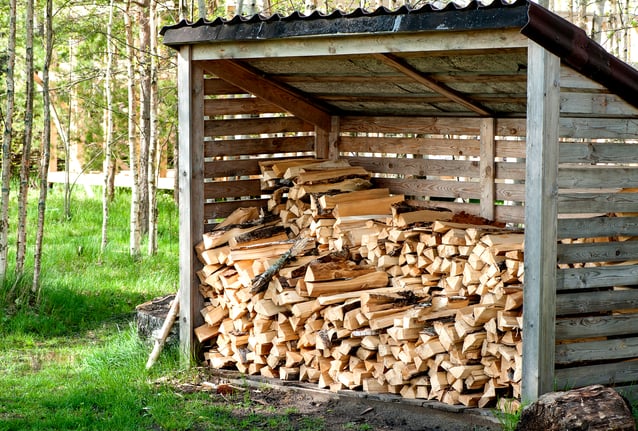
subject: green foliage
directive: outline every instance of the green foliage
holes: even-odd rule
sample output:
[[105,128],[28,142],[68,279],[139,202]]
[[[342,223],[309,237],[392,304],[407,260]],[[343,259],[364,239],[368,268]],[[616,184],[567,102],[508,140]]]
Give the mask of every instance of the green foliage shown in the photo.
[[519,421],[524,405],[522,405],[514,409],[513,406],[506,402],[503,410],[499,409],[494,409],[494,413],[496,417],[501,425],[503,431],[515,431]]

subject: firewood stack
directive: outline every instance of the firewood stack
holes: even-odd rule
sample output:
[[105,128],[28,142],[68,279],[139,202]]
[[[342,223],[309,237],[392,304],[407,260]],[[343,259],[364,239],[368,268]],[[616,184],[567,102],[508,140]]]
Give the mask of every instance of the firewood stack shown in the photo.
[[[238,210],[205,236],[195,250],[205,267],[198,273],[206,306],[201,312],[206,323],[195,330],[197,339],[211,348],[205,355],[213,368],[233,367],[246,374],[312,382],[330,390],[359,389],[373,393],[395,393],[407,398],[435,399],[450,404],[484,407],[495,403],[497,398],[520,397],[523,260],[523,233],[484,223],[467,223],[471,217],[443,211],[409,208],[401,195],[391,195],[387,189],[371,189],[370,176],[364,169],[339,162],[294,159],[262,165],[263,187],[274,196],[269,204],[270,215],[261,215],[255,207]],[[262,292],[253,289],[253,280],[274,265],[279,269]],[[288,260],[281,258],[299,238],[310,238],[296,256]]]

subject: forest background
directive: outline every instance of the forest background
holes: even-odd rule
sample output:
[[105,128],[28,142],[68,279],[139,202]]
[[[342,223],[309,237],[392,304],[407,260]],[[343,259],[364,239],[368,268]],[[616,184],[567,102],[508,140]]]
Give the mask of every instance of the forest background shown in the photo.
[[[394,0],[324,0],[190,0],[124,0],[11,0],[0,11],[0,120],[3,126],[1,178],[2,182],[0,217],[0,281],[11,271],[23,275],[26,265],[32,275],[32,293],[35,300],[38,296],[42,246],[45,242],[44,219],[50,175],[64,179],[64,212],[69,218],[74,173],[98,173],[103,177],[101,243],[102,252],[109,242],[109,204],[113,199],[116,175],[125,175],[130,186],[129,252],[132,257],[157,253],[157,191],[160,178],[167,179],[174,190],[178,143],[176,71],[175,52],[164,46],[158,36],[161,27],[183,20],[229,18],[235,15],[287,15],[295,11],[329,13],[337,9],[351,11],[357,8],[372,10],[382,6],[393,9],[405,4]],[[578,25],[613,54],[631,64],[638,62],[638,0],[553,1],[543,4]],[[12,193],[17,194],[18,216],[15,225],[9,225],[8,208]],[[37,227],[26,223],[29,204],[38,212]],[[35,236],[33,260],[27,259],[27,237]],[[15,230],[16,252],[10,254],[9,234]],[[27,199],[28,192],[39,189],[38,199]],[[425,3],[418,0],[408,5],[416,9]],[[434,0],[434,6],[443,7],[446,3]]]

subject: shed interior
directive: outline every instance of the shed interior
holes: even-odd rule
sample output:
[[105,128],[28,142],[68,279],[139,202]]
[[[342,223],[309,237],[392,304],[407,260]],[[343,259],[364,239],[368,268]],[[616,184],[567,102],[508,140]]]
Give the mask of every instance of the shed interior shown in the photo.
[[529,400],[549,390],[599,383],[617,385],[631,395],[638,376],[638,242],[629,240],[638,235],[638,72],[606,53],[579,29],[537,5],[523,1],[507,4],[496,1],[489,5],[473,2],[464,7],[407,9],[301,16],[184,22],[163,29],[164,43],[178,50],[180,105],[180,192],[181,334],[184,351],[193,350],[193,329],[202,323],[196,273],[201,266],[192,250],[204,234],[239,207],[265,207],[271,195],[261,187],[259,161],[303,156],[346,161],[371,172],[374,185],[405,196],[412,205],[450,209],[525,227],[525,293],[523,373],[523,396]]

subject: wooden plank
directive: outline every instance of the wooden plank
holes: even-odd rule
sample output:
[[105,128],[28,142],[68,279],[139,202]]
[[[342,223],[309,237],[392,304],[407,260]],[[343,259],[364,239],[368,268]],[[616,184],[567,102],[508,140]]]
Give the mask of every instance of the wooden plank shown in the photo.
[[[518,49],[527,47],[528,40],[515,28],[507,29],[454,32],[432,32],[404,33],[400,32],[380,35],[376,34],[365,34],[326,36],[314,39],[312,44],[308,44],[305,38],[266,39],[245,41],[217,41],[213,44],[198,44],[194,46],[193,60],[210,60],[236,58],[270,58],[332,56],[338,55],[345,56],[367,54],[382,52],[404,52],[433,53],[455,51],[470,52],[475,49],[498,54],[503,49]],[[494,40],[499,40],[498,50],[494,49]]]
[[292,132],[309,132],[314,130],[312,125],[298,118],[292,117],[279,117],[275,118],[259,118],[237,119],[215,120],[209,120],[205,122],[204,136],[211,137],[241,135],[253,135]]
[[222,160],[206,161],[204,164],[204,177],[208,179],[213,178],[247,176],[251,175],[256,176],[261,174],[257,159],[253,158],[249,159],[244,157],[244,159],[230,160]]
[[341,158],[347,161],[354,166],[361,166],[370,172],[385,173],[394,173],[406,175],[429,176],[458,176],[479,178],[479,170],[478,161],[462,160],[413,159],[386,157],[350,157],[346,156]]
[[635,211],[638,206],[638,193],[618,193],[614,194],[604,193],[567,193],[558,195],[559,212],[563,214],[596,213],[619,212],[630,212]]
[[597,361],[606,361],[638,357],[638,337],[622,338],[582,342],[556,344],[556,365],[564,365],[576,362]]
[[597,93],[592,94],[590,91],[584,92],[580,92],[573,90],[571,91],[562,93],[561,108],[561,116],[565,117],[574,116],[588,116],[596,118],[634,118],[638,117],[638,110],[617,96],[609,93],[605,94]]
[[315,127],[315,152],[317,158],[329,160],[337,160],[339,153],[339,116],[331,116],[331,126],[329,130],[325,130],[319,127]]
[[591,217],[587,218],[558,219],[558,238],[588,238],[603,237],[626,236],[638,236],[638,217]]
[[558,263],[574,263],[597,262],[621,262],[638,258],[638,241],[613,241],[615,242],[596,243],[557,244],[557,259]]
[[574,143],[562,143],[559,145],[560,163],[638,163],[638,153],[636,150],[636,144],[626,143],[618,143],[604,142],[606,143],[591,142],[583,143],[578,142]]
[[213,182],[208,182],[204,183],[204,196],[206,200],[244,197],[249,196],[261,196],[260,180],[256,179],[254,180],[219,181]]
[[254,138],[207,141],[205,143],[204,157],[242,156],[270,154],[302,152],[309,153],[314,151],[314,136],[285,136],[283,137]]
[[564,293],[556,296],[556,315],[580,314],[603,312],[607,312],[626,309],[638,308],[638,289],[631,289],[627,290],[617,290],[588,292]]
[[267,77],[247,64],[231,60],[219,60],[215,61],[206,61],[201,64],[203,68],[221,78],[259,97],[277,105],[284,110],[309,123],[317,126],[324,130],[331,130],[331,117],[329,111],[315,102],[311,102],[308,95],[302,94],[293,88],[272,78]]
[[204,105],[204,114],[211,117],[216,116],[233,115],[250,114],[279,113],[283,110],[276,105],[257,97],[238,97],[234,98],[224,98],[206,99]]
[[608,188],[612,189],[619,188],[632,187],[638,184],[638,169],[634,167],[602,166],[593,166],[578,166],[560,167],[559,172],[558,183],[560,188],[570,189],[576,189],[580,188],[584,189],[591,188],[601,189]]
[[341,132],[389,133],[411,133],[434,134],[459,135],[471,135],[478,136],[480,133],[480,125],[481,119],[477,118],[454,118],[410,117],[370,117],[342,116],[340,122],[340,126]]
[[634,139],[638,134],[638,120],[634,119],[584,118],[561,118],[560,125],[560,136],[564,138],[589,139]]
[[239,94],[244,95],[248,94],[244,90],[229,83],[221,79],[217,78],[212,78],[208,75],[204,80],[204,93],[206,96],[213,95],[234,95]]
[[557,188],[558,160],[558,136],[560,101],[560,60],[535,43],[530,41],[528,52],[528,90],[526,182],[525,228],[525,278],[524,301],[525,307],[524,322],[523,365],[522,398],[531,402],[539,396],[554,389],[554,355],[556,252],[557,206],[554,193]]
[[203,70],[192,63],[192,46],[183,46],[178,53],[178,98],[180,102],[178,111],[179,131],[179,210],[179,243],[180,291],[179,302],[180,306],[179,319],[181,362],[188,367],[195,350],[194,329],[203,323],[203,318],[199,312],[202,308],[203,298],[198,289],[199,282],[196,273],[202,266],[194,254],[194,246],[200,242],[203,234],[204,226],[202,222],[204,218],[203,177],[203,131],[204,127],[203,106],[204,102],[203,91]]
[[465,139],[451,139],[412,137],[403,137],[341,136],[339,149],[343,152],[365,152],[399,154],[430,155],[472,156],[476,157],[480,157],[480,144],[478,139],[471,138]]
[[468,97],[444,84],[439,82],[410,65],[406,60],[394,54],[375,54],[375,58],[392,67],[421,84],[470,110],[482,116],[491,116],[491,112],[486,108],[482,106],[478,103],[469,99]]
[[561,318],[556,320],[556,340],[571,340],[575,339],[608,336],[619,336],[633,334],[637,332],[638,314],[622,314],[611,316],[590,316],[570,318]]
[[557,369],[555,373],[556,377],[556,387],[560,390],[586,386],[594,384],[610,385],[626,383],[632,383],[638,380],[638,361],[622,361],[624,362],[606,363],[604,367],[600,365],[596,365],[572,368]]
[[638,285],[638,265],[631,264],[629,265],[623,265],[605,266],[586,268],[577,268],[559,269],[557,275],[557,290],[583,289],[614,286],[615,285]]
[[480,216],[489,220],[494,220],[495,182],[495,164],[494,160],[495,146],[495,120],[492,118],[487,118],[482,120],[481,127],[480,143],[481,145],[480,164],[479,168],[480,174],[481,196],[480,201],[481,209]]

